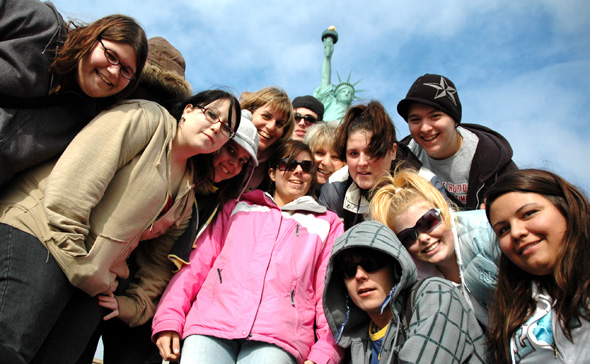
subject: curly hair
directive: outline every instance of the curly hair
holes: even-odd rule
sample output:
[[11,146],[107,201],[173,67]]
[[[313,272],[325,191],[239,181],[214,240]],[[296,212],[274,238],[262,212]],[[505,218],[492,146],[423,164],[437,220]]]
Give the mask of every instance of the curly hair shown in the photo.
[[571,341],[574,325],[582,318],[590,321],[590,266],[587,261],[590,254],[590,205],[587,198],[582,192],[559,176],[551,172],[535,169],[524,169],[502,175],[498,180],[486,193],[486,213],[489,221],[491,210],[496,200],[503,195],[511,192],[534,193],[542,196],[558,209],[566,221],[566,231],[557,257],[556,264],[552,275],[538,276],[524,271],[511,262],[504,253],[501,257],[498,282],[490,312],[490,324],[488,330],[488,340],[497,362],[510,362],[510,339],[535,311],[536,303],[532,297],[532,282],[536,283],[550,294],[555,301],[555,310],[559,324],[567,338]]

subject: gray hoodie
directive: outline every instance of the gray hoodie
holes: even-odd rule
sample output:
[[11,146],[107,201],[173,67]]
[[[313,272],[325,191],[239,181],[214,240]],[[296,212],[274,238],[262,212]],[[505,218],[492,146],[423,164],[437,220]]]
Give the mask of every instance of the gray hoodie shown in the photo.
[[[384,225],[375,221],[367,221],[356,225],[336,239],[327,270],[323,299],[323,304],[326,318],[338,344],[347,350],[345,362],[355,364],[369,364],[372,349],[369,334],[370,317],[349,299],[339,267],[335,266],[338,255],[347,249],[357,247],[372,248],[390,256],[401,268],[401,276],[388,305],[393,315],[383,341],[380,363],[487,363],[491,361],[482,331],[471,309],[457,288],[449,281],[433,277],[417,283],[417,270],[410,256],[392,231]],[[416,290],[413,304],[409,301],[412,289]],[[408,319],[404,320],[406,314]]]

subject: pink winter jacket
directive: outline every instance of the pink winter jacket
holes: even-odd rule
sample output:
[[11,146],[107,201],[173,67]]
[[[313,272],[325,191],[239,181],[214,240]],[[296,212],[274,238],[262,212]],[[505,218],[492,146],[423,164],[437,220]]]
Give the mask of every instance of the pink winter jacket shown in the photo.
[[[153,341],[161,331],[174,331],[180,333],[182,339],[194,334],[207,335],[225,339],[246,339],[272,343],[284,349],[296,358],[299,364],[308,359],[318,364],[339,363],[344,352],[335,342],[323,313],[322,298],[326,269],[334,241],[344,230],[339,218],[306,195],[279,209],[269,197],[258,189],[226,204],[214,223],[199,237],[190,257],[190,264],[184,267],[172,279],[163,295],[153,320]],[[314,321],[316,325],[317,342],[314,337]]]

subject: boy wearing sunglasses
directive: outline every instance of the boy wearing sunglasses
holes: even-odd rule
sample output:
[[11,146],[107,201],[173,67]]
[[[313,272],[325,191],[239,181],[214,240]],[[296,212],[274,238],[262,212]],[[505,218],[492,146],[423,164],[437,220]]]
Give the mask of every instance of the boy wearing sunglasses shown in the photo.
[[324,110],[324,105],[314,97],[310,95],[295,97],[292,103],[294,111],[295,125],[291,139],[303,141],[308,129],[319,121],[323,120]]
[[387,226],[375,221],[365,221],[354,226],[336,239],[328,265],[323,297],[324,313],[337,343],[346,350],[346,358],[343,363],[361,364],[410,363],[488,363],[489,359],[484,335],[471,309],[457,288],[448,281],[434,277],[418,282],[416,268],[410,256],[394,233]]

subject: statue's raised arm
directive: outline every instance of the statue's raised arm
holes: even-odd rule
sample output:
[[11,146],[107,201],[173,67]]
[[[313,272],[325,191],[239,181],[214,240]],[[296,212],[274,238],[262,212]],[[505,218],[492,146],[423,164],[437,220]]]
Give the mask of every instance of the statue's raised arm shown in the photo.
[[314,92],[314,97],[323,103],[325,109],[324,116],[324,121],[329,121],[336,120],[341,121],[345,113],[347,108],[351,105],[355,95],[354,85],[350,83],[350,73],[347,81],[343,82],[339,79],[340,83],[336,86],[332,85],[331,80],[331,61],[334,50],[334,46],[338,40],[338,34],[334,26],[331,26],[322,33],[322,40],[324,48],[324,59],[321,72],[321,84]]

